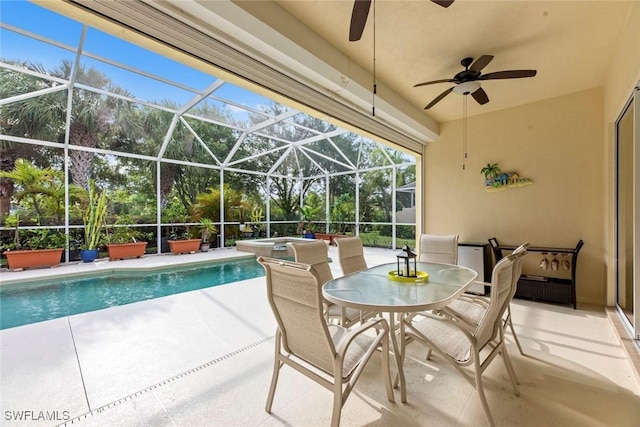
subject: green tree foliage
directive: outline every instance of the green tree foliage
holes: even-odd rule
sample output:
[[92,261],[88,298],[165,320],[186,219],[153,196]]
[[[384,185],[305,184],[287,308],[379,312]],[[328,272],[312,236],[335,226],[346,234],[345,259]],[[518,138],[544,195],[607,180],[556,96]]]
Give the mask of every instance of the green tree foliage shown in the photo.
[[355,221],[355,199],[353,195],[354,194],[346,193],[335,198],[335,201],[332,205],[330,211],[330,216],[331,228],[330,232],[335,233],[345,233],[349,228],[348,223]]
[[[191,219],[196,222],[204,218],[210,219],[214,222],[221,222],[220,211],[220,192],[219,188],[212,188],[207,191],[196,196],[196,201],[191,207]],[[245,221],[247,213],[250,209],[250,204],[244,200],[242,191],[232,188],[230,184],[225,184],[224,189],[224,210],[225,222],[234,221]],[[233,235],[237,233],[237,226],[229,225],[225,227],[225,235]],[[240,208],[244,214],[243,218],[238,217]]]
[[[18,95],[41,93],[0,106],[0,130],[3,134],[61,143],[65,141],[65,126],[68,114],[70,118],[70,178],[80,187],[86,188],[91,178],[113,196],[110,215],[125,216],[136,223],[155,222],[157,203],[155,194],[159,193],[163,221],[178,223],[207,218],[220,222],[220,172],[216,167],[231,166],[224,172],[225,194],[225,220],[237,220],[242,205],[249,214],[254,207],[266,208],[266,200],[270,199],[270,220],[298,221],[300,217],[300,201],[319,210],[313,220],[324,221],[325,194],[329,190],[330,220],[343,226],[355,220],[355,173],[332,176],[328,190],[324,188],[325,177],[330,174],[403,163],[403,155],[349,133],[339,134],[330,138],[318,138],[322,133],[336,130],[334,125],[302,113],[291,114],[289,107],[274,103],[259,107],[263,111],[249,114],[248,123],[240,122],[231,110],[210,99],[204,99],[185,112],[174,102],[166,100],[155,102],[162,108],[155,108],[125,99],[134,96],[113,83],[110,77],[94,68],[80,67],[74,71],[71,61],[62,61],[55,69],[47,70],[40,65],[27,62],[13,64],[30,72],[22,73],[4,68],[0,69],[0,97],[5,100]],[[64,165],[63,150],[34,145],[0,141],[0,171],[11,172],[18,157],[30,159],[32,166],[45,170],[49,168],[59,172],[55,180],[49,181],[48,198],[43,190],[34,197],[7,175],[0,175],[0,215],[8,213],[10,199],[16,189],[22,205],[37,222],[49,214],[60,223],[64,217]],[[360,219],[366,221],[391,221],[392,174],[390,169],[360,172]],[[396,186],[415,181],[415,167],[398,168]],[[146,156],[152,161],[123,156],[99,154],[82,148],[99,148]],[[72,89],[72,111],[67,111],[68,88],[64,84],[72,76],[85,87]],[[79,192],[69,200],[79,223],[78,211],[84,196]],[[272,174],[268,193],[264,175],[241,173],[242,169]],[[410,194],[397,196],[398,209],[411,203]],[[224,231],[230,236],[238,227]],[[260,130],[256,132],[245,132],[253,127]],[[104,95],[105,91],[117,96]],[[295,144],[307,140],[308,144]]]
[[[54,222],[61,225],[64,217],[64,197],[65,193],[64,182],[64,172],[51,168],[39,168],[27,159],[16,159],[13,171],[8,172],[4,171],[0,172],[0,177],[10,179],[15,183],[14,198],[24,211],[23,217],[29,218],[37,225]],[[83,191],[77,186],[69,185],[71,200],[77,199]]]
[[[116,97],[110,97],[88,90],[74,88],[73,94],[69,140],[73,146],[96,148],[101,141],[135,138],[138,133],[138,115],[132,103]],[[67,111],[67,89],[32,97],[3,106],[2,115],[7,118],[3,130],[10,134],[60,142],[64,141],[64,134]],[[14,64],[43,76],[39,78],[31,74],[13,72],[8,76],[10,80],[20,85],[18,89],[21,94],[32,93],[37,90],[51,88],[59,85],[57,79],[65,79],[71,76],[73,64],[67,60],[62,60],[58,67],[52,70],[46,70],[39,64],[25,62]],[[87,189],[89,180],[92,176],[94,152],[72,149],[70,152],[72,179],[75,184]],[[87,69],[81,65],[75,70],[75,80],[96,89],[107,90],[118,95],[131,96],[127,92],[112,83],[108,76],[93,68]],[[3,82],[0,88],[3,95],[17,89],[6,88],[7,82]],[[49,81],[44,76],[52,76]]]

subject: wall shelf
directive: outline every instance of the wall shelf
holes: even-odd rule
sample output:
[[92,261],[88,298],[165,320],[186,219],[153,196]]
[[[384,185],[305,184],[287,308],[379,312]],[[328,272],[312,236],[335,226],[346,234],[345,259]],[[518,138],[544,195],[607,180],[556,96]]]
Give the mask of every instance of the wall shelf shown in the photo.
[[[581,239],[574,248],[547,247],[529,246],[527,251],[536,252],[558,254],[567,254],[571,256],[570,264],[570,279],[543,276],[532,276],[522,275],[518,281],[515,297],[559,303],[568,304],[572,305],[575,310],[577,308],[576,293],[576,271],[578,254],[584,243]],[[503,251],[513,251],[518,247],[514,245],[500,244],[495,237],[488,240],[497,262],[503,258]]]

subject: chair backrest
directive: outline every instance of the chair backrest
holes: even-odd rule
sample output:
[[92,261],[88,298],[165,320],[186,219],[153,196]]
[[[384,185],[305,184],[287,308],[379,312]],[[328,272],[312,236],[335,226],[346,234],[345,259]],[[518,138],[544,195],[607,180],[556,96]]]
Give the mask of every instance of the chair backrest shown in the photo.
[[432,262],[452,264],[457,264],[458,256],[458,235],[443,235],[423,234],[420,238],[420,250],[419,261],[424,262]]
[[323,370],[328,373],[333,374],[333,362],[335,358],[336,351],[330,336],[327,325],[323,316],[323,308],[320,279],[310,265],[290,262],[272,258],[259,257],[258,261],[265,269],[267,288],[267,297],[282,336],[282,344],[285,350]]
[[364,255],[362,240],[358,237],[342,237],[334,239],[338,249],[338,257],[340,265],[344,275],[347,275],[355,272],[364,270],[368,268]]
[[478,325],[474,333],[478,348],[482,348],[488,342],[494,339],[498,332],[502,324],[502,317],[512,299],[515,292],[516,283],[514,283],[518,260],[526,255],[526,250],[515,254],[511,254],[505,257],[497,263],[492,273],[491,297],[489,300],[489,305]]
[[332,273],[328,263],[328,248],[326,244],[323,240],[313,240],[303,243],[295,243],[291,244],[295,259],[295,262],[307,264],[311,265],[313,270],[319,277],[321,285],[333,279]]
[[[522,271],[522,265],[527,252],[529,246],[529,242],[525,242],[514,250],[511,254],[518,254],[525,251],[525,255],[516,259],[515,263],[514,274],[515,285],[517,285],[517,281],[518,281],[521,275]],[[515,290],[516,286],[514,286],[514,294]]]

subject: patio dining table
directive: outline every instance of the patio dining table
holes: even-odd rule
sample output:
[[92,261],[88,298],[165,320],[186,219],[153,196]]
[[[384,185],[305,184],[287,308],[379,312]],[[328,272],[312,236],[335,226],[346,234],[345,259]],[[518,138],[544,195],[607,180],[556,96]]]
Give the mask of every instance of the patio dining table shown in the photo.
[[[410,313],[436,309],[445,306],[465,292],[477,277],[477,273],[469,268],[454,265],[435,263],[417,262],[417,270],[423,278],[414,278],[398,277],[396,263],[383,264],[358,272],[331,280],[322,286],[323,297],[332,303],[361,310],[366,312],[389,313],[390,337],[396,362],[401,391],[401,401],[406,403],[406,387],[401,355],[399,349],[395,316],[399,314],[403,316]],[[424,273],[428,274],[428,279],[424,280]]]

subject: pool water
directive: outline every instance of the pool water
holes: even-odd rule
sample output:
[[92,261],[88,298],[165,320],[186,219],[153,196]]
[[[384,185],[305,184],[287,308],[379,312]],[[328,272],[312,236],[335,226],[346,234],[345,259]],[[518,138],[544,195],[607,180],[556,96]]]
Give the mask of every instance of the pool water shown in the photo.
[[4,329],[101,309],[234,282],[264,276],[264,269],[254,258],[193,267],[179,267],[157,271],[125,272],[113,272],[100,276],[85,276],[79,279],[57,278],[42,281],[0,286],[0,329]]

